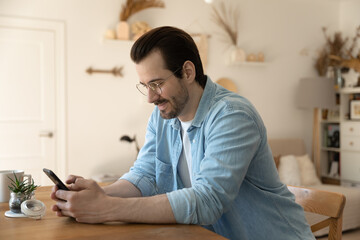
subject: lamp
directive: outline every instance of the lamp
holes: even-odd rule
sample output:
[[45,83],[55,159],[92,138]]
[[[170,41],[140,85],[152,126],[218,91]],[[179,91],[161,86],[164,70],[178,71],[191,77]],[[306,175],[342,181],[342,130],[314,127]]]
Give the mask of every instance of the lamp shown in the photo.
[[316,164],[317,174],[320,178],[320,157],[319,134],[319,109],[334,109],[336,106],[336,102],[335,89],[333,79],[324,77],[319,77],[315,78],[306,78],[300,79],[299,89],[297,97],[297,107],[305,109],[313,109],[313,124],[312,147],[312,159]]
[[140,148],[137,141],[136,136],[135,134],[133,138],[131,138],[127,135],[123,135],[120,139],[120,141],[125,141],[131,143],[131,142],[135,142],[135,146],[137,151],[137,155],[139,153],[140,149]]

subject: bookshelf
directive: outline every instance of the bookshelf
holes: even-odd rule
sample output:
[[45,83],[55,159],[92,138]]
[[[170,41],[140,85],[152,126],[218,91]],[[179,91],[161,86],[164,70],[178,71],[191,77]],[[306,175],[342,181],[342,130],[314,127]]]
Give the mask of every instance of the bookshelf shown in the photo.
[[321,123],[321,136],[322,138],[320,142],[321,144],[320,164],[321,170],[320,172],[322,180],[327,179],[335,182],[339,182],[341,173],[340,168],[340,120],[334,120],[330,121],[328,120],[323,120]]
[[338,117],[321,121],[320,136],[321,137],[320,141],[321,145],[320,152],[320,167],[321,177],[324,183],[339,184],[346,186],[360,186],[360,87],[356,87],[354,88],[343,88],[338,91]]

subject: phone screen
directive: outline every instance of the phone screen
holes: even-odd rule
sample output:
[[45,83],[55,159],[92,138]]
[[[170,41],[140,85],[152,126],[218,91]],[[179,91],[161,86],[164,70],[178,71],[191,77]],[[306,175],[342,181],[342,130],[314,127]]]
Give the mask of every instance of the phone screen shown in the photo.
[[53,171],[49,170],[50,169],[43,168],[44,173],[53,181],[55,185],[57,185],[58,188],[62,190],[67,190],[67,191],[69,190],[66,186],[56,175]]

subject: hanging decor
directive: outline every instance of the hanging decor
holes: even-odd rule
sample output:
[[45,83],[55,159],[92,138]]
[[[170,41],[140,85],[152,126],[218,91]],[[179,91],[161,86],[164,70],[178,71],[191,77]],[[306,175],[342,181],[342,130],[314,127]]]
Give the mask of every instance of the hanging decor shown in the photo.
[[238,26],[239,18],[238,11],[237,7],[231,6],[225,6],[226,1],[221,1],[217,6],[213,3],[212,8],[213,12],[212,16],[212,20],[222,29],[225,34],[225,41],[230,47],[230,63],[256,62],[264,62],[265,57],[263,52],[256,54],[252,53],[247,55],[244,49],[239,46],[238,31]]
[[116,76],[121,77],[123,77],[123,72],[122,74],[123,67],[114,67],[114,68],[110,70],[106,70],[94,69],[91,67],[89,67],[86,71],[87,73],[91,75],[91,74],[95,73],[112,74],[116,77]]
[[212,6],[213,13],[212,16],[212,20],[222,29],[225,34],[225,42],[231,46],[237,46],[238,42],[238,17],[237,8],[230,8],[232,7],[227,8],[224,1],[217,6],[213,5]]
[[[162,0],[126,0],[126,3],[122,5],[122,8],[120,14],[119,22],[117,25],[116,29],[116,33],[117,39],[125,40],[129,40],[130,38],[130,29],[128,21],[130,17],[134,15],[136,13],[146,9],[156,7],[160,8],[164,8],[166,6],[165,5]],[[146,28],[147,31],[151,28]],[[138,37],[140,36],[135,36]]]

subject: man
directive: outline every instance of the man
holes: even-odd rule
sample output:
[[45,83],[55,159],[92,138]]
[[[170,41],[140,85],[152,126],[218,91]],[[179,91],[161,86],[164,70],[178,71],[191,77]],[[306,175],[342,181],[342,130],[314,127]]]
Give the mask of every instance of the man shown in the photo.
[[214,83],[203,72],[201,60],[195,44],[191,37],[182,30],[171,27],[161,27],[152,30],[141,37],[135,42],[131,50],[131,58],[135,63],[140,82],[137,87],[141,93],[148,96],[148,102],[156,105],[148,124],[145,142],[133,167],[121,179],[109,186],[101,188],[93,181],[70,175],[67,181],[72,191],[60,191],[55,187],[51,197],[58,202],[52,208],[60,216],[70,216],[81,222],[94,223],[112,221],[155,223],[170,223],[199,224],[230,239],[285,239],[314,239],[304,216],[303,209],[294,202],[294,197],[279,179],[270,148],[267,143],[266,131],[260,116],[248,101]]

